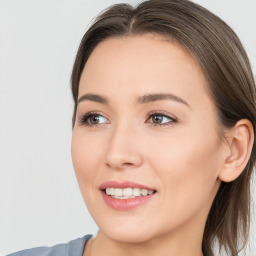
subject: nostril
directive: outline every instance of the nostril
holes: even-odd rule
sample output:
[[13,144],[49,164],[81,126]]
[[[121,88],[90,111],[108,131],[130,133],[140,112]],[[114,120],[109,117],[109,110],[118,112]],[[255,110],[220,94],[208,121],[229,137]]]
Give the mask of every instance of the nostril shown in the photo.
[[111,168],[118,170],[121,170],[127,168],[135,166],[133,167],[137,166],[136,165],[132,163],[126,162],[122,163],[114,162],[108,163],[110,162],[106,162],[106,165]]
[[134,164],[130,163],[125,163],[122,165],[127,165],[130,166]]

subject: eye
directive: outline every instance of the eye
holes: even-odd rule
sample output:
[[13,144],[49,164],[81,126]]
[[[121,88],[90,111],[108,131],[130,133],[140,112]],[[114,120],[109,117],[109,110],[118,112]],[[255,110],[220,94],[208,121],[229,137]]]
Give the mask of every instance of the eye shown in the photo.
[[146,120],[156,126],[172,125],[172,124],[177,122],[177,119],[165,113],[160,112],[156,112],[152,113],[152,112],[148,114],[148,119]]
[[82,116],[79,120],[80,125],[91,126],[96,126],[102,124],[109,123],[109,120],[103,116],[97,113],[93,113],[91,112],[89,113],[88,113]]

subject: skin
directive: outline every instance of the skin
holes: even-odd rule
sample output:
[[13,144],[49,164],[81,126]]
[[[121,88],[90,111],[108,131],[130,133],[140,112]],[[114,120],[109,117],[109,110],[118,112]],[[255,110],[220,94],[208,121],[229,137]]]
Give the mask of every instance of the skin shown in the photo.
[[[85,100],[79,102],[77,110],[77,120],[74,128],[72,142],[72,157],[75,171],[81,192],[86,205],[99,228],[99,232],[91,247],[91,255],[153,255],[198,256],[202,255],[201,245],[204,228],[208,212],[220,185],[219,175],[230,151],[230,146],[221,139],[217,131],[216,108],[206,89],[204,77],[197,63],[181,46],[155,34],[108,39],[99,44],[93,51],[86,64],[81,77],[79,88],[79,98],[86,94],[100,95],[108,100],[108,104]],[[122,181],[131,181],[155,188],[157,192],[150,201],[138,207],[128,211],[115,210],[107,206],[103,200],[98,186],[109,180]],[[168,93],[179,97],[188,104],[169,99],[145,103],[138,103],[138,98],[153,93]],[[98,125],[88,126],[80,123],[81,117],[91,111],[98,113],[100,122]],[[154,111],[176,119],[176,123],[166,116],[163,120],[163,126],[155,125],[154,118],[146,116]],[[85,247],[84,255],[89,255],[88,246]]]

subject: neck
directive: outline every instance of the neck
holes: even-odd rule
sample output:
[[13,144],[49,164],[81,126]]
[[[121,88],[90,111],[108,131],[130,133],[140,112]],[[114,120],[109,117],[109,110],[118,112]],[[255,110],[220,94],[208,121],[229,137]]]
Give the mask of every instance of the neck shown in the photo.
[[142,242],[136,243],[122,242],[113,240],[104,234],[103,232],[99,231],[89,249],[90,253],[87,249],[85,256],[97,256],[101,255],[110,256],[143,256],[141,255],[154,256],[156,255],[161,256],[178,256],[203,256],[201,245],[202,237],[196,240],[197,234],[194,234],[194,236],[184,236],[177,240],[177,234],[173,238],[172,234],[164,235]]

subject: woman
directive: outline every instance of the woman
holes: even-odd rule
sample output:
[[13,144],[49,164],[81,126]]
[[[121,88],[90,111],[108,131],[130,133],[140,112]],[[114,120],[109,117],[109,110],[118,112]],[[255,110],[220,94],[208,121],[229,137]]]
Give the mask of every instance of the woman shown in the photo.
[[119,255],[187,255],[194,256],[205,255],[209,256],[214,255],[214,242],[219,241],[219,249],[224,249],[227,255],[237,255],[247,242],[250,214],[250,181],[255,161],[256,96],[254,79],[247,56],[239,40],[231,28],[213,14],[194,3],[184,0],[151,0],[142,3],[135,8],[125,4],[116,5],[103,12],[85,34],[81,42],[75,61],[71,80],[74,103],[72,153],[74,167],[81,192],[87,207],[99,228],[99,233],[94,238],[89,235],[66,244],[48,248],[39,248],[22,251],[12,255],[72,255],[76,256]]

